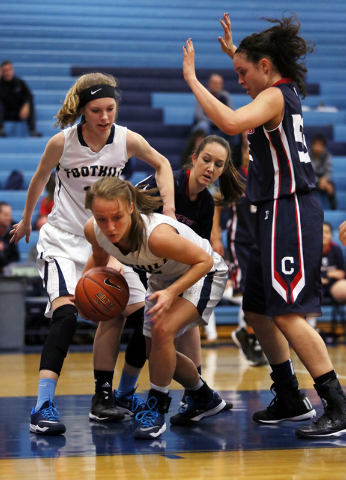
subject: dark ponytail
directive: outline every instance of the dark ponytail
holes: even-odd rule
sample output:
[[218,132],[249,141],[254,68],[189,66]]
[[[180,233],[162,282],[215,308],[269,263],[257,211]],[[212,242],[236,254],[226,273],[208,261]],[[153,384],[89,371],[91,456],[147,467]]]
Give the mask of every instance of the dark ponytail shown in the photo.
[[312,52],[314,48],[314,44],[305,42],[303,38],[299,36],[300,27],[300,23],[296,14],[294,14],[290,17],[283,17],[282,20],[267,18],[260,19],[269,22],[279,24],[259,33],[255,33],[243,39],[240,43],[235,53],[242,53],[246,55],[248,60],[257,65],[262,58],[269,57],[278,73],[285,78],[290,78],[297,86],[303,98],[307,95],[304,80],[307,70],[304,61],[297,62],[301,59],[304,59],[306,54]]

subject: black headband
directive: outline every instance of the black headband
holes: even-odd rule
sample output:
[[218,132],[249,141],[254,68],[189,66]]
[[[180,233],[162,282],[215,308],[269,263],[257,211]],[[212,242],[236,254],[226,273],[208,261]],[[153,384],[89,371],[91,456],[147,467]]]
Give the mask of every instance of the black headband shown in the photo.
[[101,98],[114,98],[117,102],[120,98],[120,92],[114,87],[110,85],[106,84],[98,84],[83,90],[79,94],[79,109],[83,107],[88,103],[93,100]]

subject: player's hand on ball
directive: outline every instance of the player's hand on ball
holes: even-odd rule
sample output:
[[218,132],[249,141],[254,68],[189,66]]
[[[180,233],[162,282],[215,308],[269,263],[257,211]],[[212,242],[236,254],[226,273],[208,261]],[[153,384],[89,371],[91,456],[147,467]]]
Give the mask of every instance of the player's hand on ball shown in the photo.
[[151,295],[147,300],[153,301],[151,300],[157,299],[156,303],[147,313],[147,315],[152,315],[150,322],[152,324],[158,321],[165,316],[166,313],[170,308],[174,299],[173,295],[166,289],[164,290],[158,291]]
[[195,54],[193,46],[193,43],[191,39],[186,40],[186,49],[184,45],[183,50],[184,57],[183,68],[183,72],[184,78],[187,83],[192,80],[196,79],[195,66]]

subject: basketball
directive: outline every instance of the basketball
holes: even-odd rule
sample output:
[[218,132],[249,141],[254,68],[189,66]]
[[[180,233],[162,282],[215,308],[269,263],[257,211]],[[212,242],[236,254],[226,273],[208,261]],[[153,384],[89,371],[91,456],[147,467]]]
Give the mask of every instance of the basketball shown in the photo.
[[108,267],[96,267],[87,271],[80,279],[77,284],[75,292],[75,304],[82,316],[94,322],[105,321],[112,319],[122,313],[127,304],[129,297],[129,289],[126,279],[117,271]]

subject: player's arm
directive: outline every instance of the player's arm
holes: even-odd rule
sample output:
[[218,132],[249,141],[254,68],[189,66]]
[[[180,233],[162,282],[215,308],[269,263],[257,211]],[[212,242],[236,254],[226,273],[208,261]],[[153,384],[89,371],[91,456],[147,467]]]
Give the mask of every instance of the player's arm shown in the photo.
[[162,213],[175,219],[174,185],[173,174],[170,163],[167,158],[162,155],[152,147],[150,145],[142,136],[132,131],[128,130],[127,133],[127,151],[128,157],[134,156],[145,162],[155,169],[156,171],[155,177],[157,185],[164,203]]
[[255,99],[249,104],[235,111],[231,109],[222,103],[207,90],[198,80],[195,73],[194,54],[193,45],[190,38],[187,42],[187,48],[183,47],[184,59],[183,69],[184,77],[198,101],[209,118],[224,132],[230,135],[236,135],[246,130],[250,130],[259,126],[269,123],[268,128],[276,128],[280,123],[282,119],[284,106],[284,99],[280,90],[276,88],[268,88],[259,93]]
[[36,205],[49,179],[52,172],[58,165],[63,152],[64,144],[64,133],[60,132],[49,140],[37,169],[33,176],[28,189],[25,206],[21,221],[17,224],[13,225],[13,228],[10,232],[12,235],[10,242],[17,244],[20,239],[25,236],[28,244],[30,236],[32,216]]
[[224,247],[222,241],[222,231],[220,223],[221,215],[221,214],[223,207],[221,206],[216,206],[214,212],[213,222],[210,242],[214,251],[219,254],[219,255],[224,256]]
[[155,255],[161,258],[167,258],[191,266],[181,277],[164,290],[156,292],[150,297],[150,300],[157,298],[157,302],[153,308],[147,314],[155,314],[152,321],[161,317],[170,307],[174,299],[193,285],[210,271],[214,262],[211,256],[205,251],[194,243],[178,234],[172,227],[166,224],[163,224],[156,227],[150,235],[148,243],[149,250]]
[[100,267],[107,266],[110,256],[97,242],[94,230],[94,217],[91,217],[86,223],[84,227],[84,233],[87,240],[92,246],[92,253],[85,265],[83,272],[83,274],[90,269],[96,267]]

